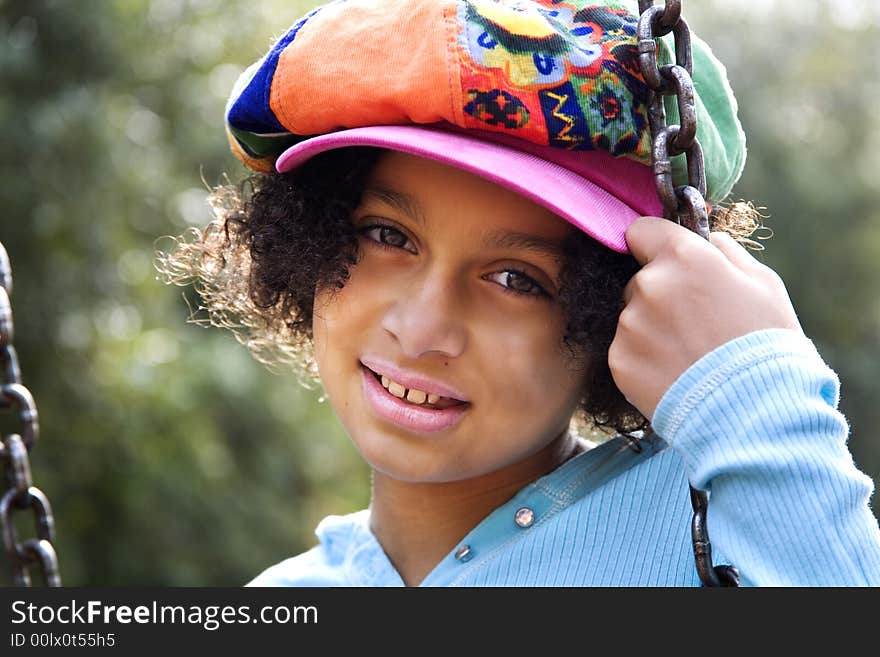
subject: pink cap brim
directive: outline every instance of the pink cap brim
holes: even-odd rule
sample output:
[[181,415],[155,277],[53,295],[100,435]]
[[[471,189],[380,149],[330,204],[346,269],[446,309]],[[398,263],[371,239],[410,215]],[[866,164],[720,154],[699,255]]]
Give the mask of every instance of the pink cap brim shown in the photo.
[[662,216],[662,206],[656,194],[651,168],[627,158],[616,158],[602,151],[570,151],[538,145],[505,135],[483,131],[465,130],[443,123],[430,125],[394,125],[372,126],[341,130],[304,140],[288,149],[277,159],[276,170],[281,173],[291,171],[312,157],[324,151],[351,146],[375,146],[414,154],[462,169],[503,186],[549,209],[614,251],[629,253],[625,238],[625,230],[637,217],[645,215]]

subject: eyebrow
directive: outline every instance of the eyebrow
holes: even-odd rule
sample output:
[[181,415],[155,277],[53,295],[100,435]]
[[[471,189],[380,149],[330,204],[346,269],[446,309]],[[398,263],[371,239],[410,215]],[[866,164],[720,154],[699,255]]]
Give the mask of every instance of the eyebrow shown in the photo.
[[379,185],[374,184],[366,188],[363,193],[366,196],[370,196],[374,197],[378,200],[386,203],[414,219],[420,226],[424,226],[425,220],[421,206],[416,198],[408,194],[401,192]]
[[[548,238],[528,233],[517,232],[501,228],[493,231],[486,235],[481,245],[484,248],[512,249],[529,252],[561,259],[563,255],[562,240]],[[374,197],[378,200],[386,203],[410,217],[421,226],[425,226],[425,216],[420,204],[414,196],[379,185],[374,184],[364,189],[364,195]]]
[[488,234],[482,243],[482,247],[489,248],[510,249],[530,252],[551,257],[555,259],[561,259],[563,255],[562,240],[549,239],[528,233],[514,232],[503,229],[499,229]]

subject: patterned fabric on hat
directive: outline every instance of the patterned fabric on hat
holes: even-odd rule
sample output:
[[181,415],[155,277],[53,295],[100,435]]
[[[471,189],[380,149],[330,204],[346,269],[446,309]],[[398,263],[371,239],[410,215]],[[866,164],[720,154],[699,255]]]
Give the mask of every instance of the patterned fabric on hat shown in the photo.
[[[641,75],[637,58],[638,9],[635,0],[337,0],[315,9],[297,21],[263,58],[246,71],[235,86],[227,107],[227,131],[234,151],[250,168],[270,172],[277,156],[286,148],[306,138],[341,129],[372,125],[448,122],[467,129],[487,130],[512,135],[536,144],[570,150],[602,150],[650,165],[651,147],[646,105],[649,91]],[[701,41],[694,36],[695,86],[697,91],[698,133],[706,158],[709,196],[725,196],[743,168],[745,152],[744,139],[724,69]],[[678,116],[673,99],[666,100],[671,122]],[[661,40],[661,60],[669,60],[669,46]],[[701,94],[713,102],[708,108]],[[684,161],[675,163],[681,173]]]
[[646,109],[648,91],[638,67],[636,30],[639,19],[622,9],[600,6],[587,2],[517,1],[503,4],[486,0],[472,0],[458,5],[458,22],[464,26],[457,41],[465,99],[466,127],[504,131],[541,144],[576,150],[602,149],[614,155],[629,155],[646,163],[650,163],[650,141]]

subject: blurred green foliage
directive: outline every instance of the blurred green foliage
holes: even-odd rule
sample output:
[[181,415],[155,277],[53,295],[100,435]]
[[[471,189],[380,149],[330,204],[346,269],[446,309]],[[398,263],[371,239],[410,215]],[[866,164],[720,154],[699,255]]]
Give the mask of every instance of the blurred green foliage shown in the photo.
[[[25,382],[36,398],[43,432],[30,458],[35,483],[47,493],[55,511],[61,571],[66,585],[240,585],[274,562],[312,546],[315,523],[326,514],[349,512],[367,505],[370,475],[319,392],[302,390],[291,377],[269,373],[226,333],[185,323],[194,294],[158,283],[151,264],[157,239],[207,222],[206,187],[244,177],[245,169],[229,154],[222,126],[223,104],[235,77],[315,1],[130,0],[100,1],[0,0],[0,237],[13,260],[15,338]],[[733,2],[685,2],[689,21],[727,64],[749,139],[749,162],[734,195],[768,207],[775,236],[760,257],[783,275],[805,328],[843,380],[841,407],[852,425],[851,448],[861,469],[880,481],[880,410],[874,385],[880,373],[880,216],[878,206],[880,134],[874,126],[880,92],[877,51],[880,14],[869,0],[831,9],[831,3]],[[0,413],[0,431],[16,431],[15,418]],[[26,518],[20,532],[33,535]]]

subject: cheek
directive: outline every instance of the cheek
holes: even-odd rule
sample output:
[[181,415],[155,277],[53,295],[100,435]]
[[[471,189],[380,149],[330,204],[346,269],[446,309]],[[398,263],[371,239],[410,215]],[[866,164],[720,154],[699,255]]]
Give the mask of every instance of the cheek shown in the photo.
[[320,366],[326,351],[328,326],[327,322],[328,304],[328,300],[326,296],[316,291],[314,299],[312,319],[312,326],[313,344],[316,360]]
[[370,276],[362,265],[354,265],[349,270],[349,277],[342,288],[324,288],[316,291],[312,320],[315,354],[319,369],[323,366],[329,367],[358,353],[359,342],[364,340],[370,329],[378,320],[378,310],[382,307],[381,288],[374,284],[370,284]]
[[492,356],[484,362],[489,365],[494,364],[508,403],[533,407],[537,403],[545,405],[549,395],[567,405],[573,395],[577,396],[583,380],[583,371],[567,352],[562,344],[564,322],[562,318],[547,314],[543,315],[545,321],[521,322],[519,331],[510,331],[508,327],[498,327],[497,339],[493,340],[490,348]]
[[349,298],[344,289],[316,293],[312,320],[315,360],[326,386],[332,387],[332,373],[338,370],[338,363],[346,352],[345,341],[350,332],[350,325],[351,313],[346,311],[350,304]]

